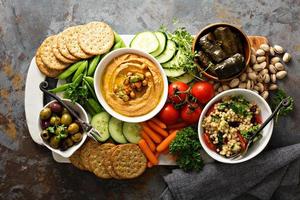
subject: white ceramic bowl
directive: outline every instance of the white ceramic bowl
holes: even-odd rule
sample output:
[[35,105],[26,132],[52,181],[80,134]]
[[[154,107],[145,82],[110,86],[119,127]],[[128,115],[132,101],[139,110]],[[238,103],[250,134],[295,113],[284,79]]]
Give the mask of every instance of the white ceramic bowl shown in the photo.
[[260,153],[267,145],[271,137],[273,130],[273,120],[269,122],[269,124],[263,129],[262,134],[262,138],[254,143],[248,150],[248,152],[240,159],[232,159],[226,158],[222,156],[214,151],[208,148],[205,143],[202,136],[203,132],[202,123],[205,117],[207,112],[211,106],[215,103],[219,101],[226,96],[232,96],[241,95],[245,97],[245,99],[251,102],[255,102],[261,110],[262,121],[264,122],[271,114],[272,112],[267,102],[260,96],[254,92],[249,90],[243,89],[232,89],[223,92],[215,96],[204,108],[201,114],[198,125],[198,134],[200,142],[203,148],[208,154],[210,156],[214,159],[221,162],[226,163],[232,164],[244,162],[254,157]]
[[[99,101],[104,108],[109,114],[118,119],[127,122],[131,122],[133,123],[146,121],[154,117],[163,107],[167,99],[168,91],[168,81],[165,73],[159,62],[151,55],[142,51],[136,49],[126,48],[122,48],[113,51],[106,55],[101,61],[98,65],[94,76],[94,86],[96,95]],[[160,101],[156,107],[150,112],[145,115],[135,117],[131,117],[125,116],[115,111],[114,111],[112,107],[108,105],[102,94],[100,86],[102,82],[103,74],[108,64],[115,58],[127,53],[132,54],[134,54],[142,56],[148,59],[154,63],[159,69],[163,79],[164,89]]]
[[[46,142],[41,138],[42,142],[43,140],[43,145],[44,145],[49,149],[54,152],[66,158],[70,157],[85,141],[87,137],[87,135],[84,131],[83,135],[82,140],[78,143],[67,149],[68,150],[63,151],[59,149],[55,149],[53,148]],[[81,119],[87,122],[89,122],[88,116],[86,112],[83,108],[82,106],[77,103],[73,104],[70,100],[66,99],[63,99],[64,102],[69,106],[74,109],[74,111],[78,113]],[[38,122],[39,122],[38,126],[41,134],[42,130],[40,122],[41,122],[40,118],[39,117]],[[48,107],[51,103],[56,102],[58,101],[54,100],[44,106],[44,108]]]

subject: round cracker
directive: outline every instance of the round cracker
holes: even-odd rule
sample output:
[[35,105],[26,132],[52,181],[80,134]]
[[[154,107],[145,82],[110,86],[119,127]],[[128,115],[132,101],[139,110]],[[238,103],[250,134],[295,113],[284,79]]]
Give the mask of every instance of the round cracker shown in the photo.
[[107,52],[110,50],[114,43],[114,34],[112,29],[110,26],[103,22],[91,22],[81,28],[78,37],[78,42],[81,49],[85,52],[89,54],[96,55],[102,54]]
[[107,171],[110,175],[111,176],[116,179],[121,179],[121,177],[116,174],[113,169],[112,164],[111,157],[112,153],[116,150],[117,147],[118,149],[118,146],[114,146],[116,147],[111,148],[108,153],[108,155],[106,158],[105,156],[104,165]]
[[91,170],[97,177],[106,179],[111,178],[112,178],[106,169],[105,165],[104,167],[104,162],[109,155],[108,153],[110,149],[111,149],[116,146],[115,145],[111,143],[106,143],[97,147],[95,151],[93,151],[94,156],[90,158],[92,159],[90,167],[91,167]]
[[91,171],[90,168],[89,163],[91,162],[89,162],[92,151],[100,145],[99,143],[91,139],[88,139],[87,142],[85,142],[81,149],[80,157],[82,161],[83,166],[88,170]]
[[82,161],[80,157],[81,151],[81,149],[79,149],[73,153],[69,158],[69,159],[71,163],[72,164],[77,168],[81,170],[85,170],[87,169],[83,166]]
[[74,56],[84,59],[90,58],[92,55],[85,53],[80,47],[78,43],[78,35],[83,26],[84,25],[79,25],[81,26],[75,26],[70,29],[70,31],[67,31],[65,36],[66,38],[66,45],[70,53]]
[[70,27],[68,28],[58,35],[57,40],[57,45],[58,49],[63,56],[67,58],[72,60],[77,61],[79,58],[76,57],[71,54],[68,49],[66,44],[67,40],[66,36],[68,31],[71,31],[73,27]]
[[36,57],[35,58],[36,64],[39,69],[45,76],[53,78],[57,77],[59,74],[63,72],[63,70],[57,70],[48,68],[43,62],[40,55],[40,48],[39,48],[36,53]]
[[48,67],[52,69],[61,70],[67,68],[69,64],[61,62],[56,58],[52,50],[52,45],[55,36],[50,36],[44,40],[40,47],[40,52],[41,58],[44,64]]
[[55,36],[52,43],[52,50],[54,54],[54,55],[58,60],[62,62],[71,64],[75,62],[77,60],[72,60],[67,58],[62,55],[58,49],[57,44],[57,40],[58,36]]
[[112,164],[114,172],[119,176],[124,179],[128,179],[135,178],[139,176],[145,171],[147,163],[147,159],[146,158],[139,147],[135,144],[125,144],[123,145],[119,145],[119,147],[113,152],[111,157],[112,161]]

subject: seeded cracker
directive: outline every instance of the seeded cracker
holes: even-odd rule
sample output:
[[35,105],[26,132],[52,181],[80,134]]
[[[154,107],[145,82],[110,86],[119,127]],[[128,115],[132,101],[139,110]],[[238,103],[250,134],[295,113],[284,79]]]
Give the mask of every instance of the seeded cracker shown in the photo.
[[108,152],[114,147],[115,147],[115,145],[111,143],[103,143],[105,144],[100,145],[92,152],[92,156],[89,158],[91,159],[90,168],[91,170],[97,177],[106,179],[111,178],[112,178],[108,172],[104,164],[104,162],[109,156]]
[[57,77],[60,73],[62,73],[63,70],[57,70],[48,68],[43,62],[40,55],[40,48],[39,48],[36,53],[36,57],[35,58],[36,64],[39,69],[45,76],[53,78]]
[[135,178],[139,176],[145,171],[146,167],[147,160],[146,158],[138,146],[139,145],[133,144],[125,144],[123,145],[119,145],[119,147],[113,152],[111,157],[112,161],[112,165],[115,173],[123,179],[128,179]]
[[81,170],[85,170],[87,169],[83,166],[82,161],[80,157],[81,152],[81,148],[79,149],[73,153],[71,157],[69,159],[72,164],[76,167]]
[[108,155],[105,159],[104,161],[104,165],[107,171],[110,175],[111,176],[116,179],[121,179],[121,177],[117,175],[114,171],[113,167],[112,166],[111,158],[112,154],[118,147],[119,146],[114,146],[116,147],[111,148],[108,153]]
[[70,31],[66,32],[66,45],[68,49],[72,55],[82,59],[86,59],[91,57],[92,55],[85,53],[80,47],[78,43],[78,35],[80,31],[84,26],[85,25],[80,25],[78,26],[72,27],[72,29]]
[[68,34],[66,33],[70,31],[74,28],[73,27],[69,27],[57,36],[58,37],[57,40],[57,45],[58,49],[63,56],[71,60],[77,61],[79,58],[76,57],[71,54],[67,48],[66,44],[67,40],[66,35]]
[[83,166],[88,170],[91,171],[90,169],[89,162],[92,150],[96,148],[96,147],[100,144],[91,139],[88,139],[83,145],[81,148],[80,158],[81,158]]
[[57,59],[52,51],[52,45],[55,36],[49,36],[49,37],[45,39],[43,43],[41,44],[40,49],[40,55],[43,62],[47,67],[53,69],[60,70],[64,69],[68,67],[68,64],[61,62]]
[[67,58],[62,55],[58,49],[57,44],[57,40],[58,36],[55,36],[52,43],[52,50],[54,54],[55,57],[60,61],[64,63],[68,63],[71,64],[75,62],[75,60],[72,60]]
[[113,31],[110,26],[105,23],[101,22],[91,22],[81,28],[81,29],[78,36],[78,41],[79,45],[83,51],[89,54],[96,55],[102,54],[107,52],[110,50],[114,43],[114,35]]

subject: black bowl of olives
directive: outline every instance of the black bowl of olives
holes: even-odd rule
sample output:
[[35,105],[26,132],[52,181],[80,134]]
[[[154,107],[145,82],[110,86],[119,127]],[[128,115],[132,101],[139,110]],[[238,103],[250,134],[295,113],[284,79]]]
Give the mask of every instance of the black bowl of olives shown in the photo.
[[[41,110],[39,115],[40,129],[41,132],[40,135],[43,140],[45,146],[56,153],[66,158],[71,156],[84,142],[87,136],[87,135],[83,130],[75,117],[71,115],[67,109],[63,107],[60,103],[55,100],[50,102]],[[80,116],[80,118],[88,123],[88,118],[87,114],[83,108],[79,104],[71,102],[70,100],[64,99],[62,100]]]

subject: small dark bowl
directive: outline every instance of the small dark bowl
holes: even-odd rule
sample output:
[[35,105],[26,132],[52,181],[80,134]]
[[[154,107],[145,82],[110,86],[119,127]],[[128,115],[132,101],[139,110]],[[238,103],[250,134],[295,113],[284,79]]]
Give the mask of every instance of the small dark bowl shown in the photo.
[[212,79],[216,81],[228,81],[233,79],[241,75],[246,69],[250,61],[251,53],[251,49],[250,42],[246,34],[239,28],[233,25],[225,23],[215,23],[210,25],[209,25],[202,29],[196,36],[193,42],[193,52],[199,49],[198,42],[199,38],[200,38],[206,34],[215,30],[216,28],[221,27],[228,27],[236,33],[238,33],[241,39],[244,50],[245,64],[244,68],[242,69],[240,73],[236,75],[226,79],[220,79],[216,76],[208,72],[204,71],[205,69],[201,66],[199,64],[195,59],[195,62],[196,64],[200,70],[207,78]]

